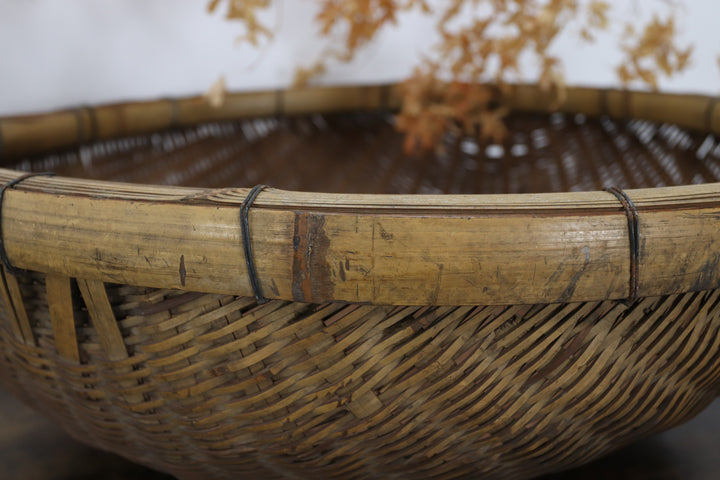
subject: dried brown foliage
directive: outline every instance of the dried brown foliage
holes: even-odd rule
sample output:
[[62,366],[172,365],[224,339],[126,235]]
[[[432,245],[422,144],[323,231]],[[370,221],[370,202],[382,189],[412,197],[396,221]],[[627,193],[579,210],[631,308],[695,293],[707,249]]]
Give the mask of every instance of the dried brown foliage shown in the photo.
[[688,67],[692,51],[692,45],[681,49],[676,43],[676,30],[674,18],[670,16],[664,21],[655,16],[638,35],[631,24],[627,26],[626,35],[627,39],[623,46],[623,50],[626,56],[625,62],[618,66],[617,71],[620,80],[625,84],[639,80],[650,86],[654,89],[658,89],[658,76],[662,74],[669,76],[681,72]]
[[326,49],[311,67],[300,67],[296,73],[294,87],[304,87],[313,78],[326,71],[328,59],[333,59],[345,62],[351,61],[358,50],[369,43],[383,27],[389,24],[395,24],[399,13],[417,8],[428,14],[432,12],[426,0],[407,0],[403,2],[395,0],[318,0],[319,11],[315,18],[320,28],[320,35],[327,36],[338,33],[342,35],[342,41],[341,48],[332,48]]
[[418,67],[410,78],[403,83],[404,96],[401,110],[396,117],[396,126],[401,131],[406,132],[404,147],[405,152],[432,149],[443,135],[450,130],[458,130],[464,135],[477,136],[481,139],[500,143],[507,132],[501,118],[508,112],[505,108],[498,106],[499,92],[496,88],[483,84],[460,82],[444,82],[439,79],[437,65],[431,64],[423,69]]
[[[613,21],[611,3],[601,0],[448,0],[435,3],[435,12],[426,0],[317,0],[319,8],[316,18],[321,35],[343,34],[342,49],[328,49],[311,67],[298,69],[295,84],[301,86],[326,71],[326,61],[331,58],[343,61],[351,61],[358,50],[369,43],[384,26],[395,23],[399,14],[414,8],[437,16],[440,41],[432,56],[426,59],[403,85],[403,106],[397,117],[397,128],[406,133],[405,149],[409,152],[434,147],[447,131],[455,128],[486,141],[500,142],[506,133],[502,118],[506,111],[496,105],[497,90],[486,85],[501,85],[520,76],[520,60],[534,59],[538,67],[538,83],[560,103],[564,100],[564,83],[561,60],[552,53],[553,42],[575,21],[579,21],[578,38],[591,42],[598,31],[606,29]],[[638,28],[628,22],[621,47],[626,57],[616,71],[622,84],[639,82],[657,89],[659,75],[669,76],[687,69],[692,51],[690,47],[680,48],[677,44],[677,30],[672,12],[665,20],[656,17]],[[270,0],[226,0],[229,8],[227,17],[245,22],[248,40],[255,44],[259,36],[271,33],[257,21],[257,10],[269,7]],[[212,0],[208,8],[212,11],[223,0]]]
[[293,86],[300,88],[307,86],[311,79],[319,76],[325,73],[327,68],[325,62],[321,61],[316,61],[313,65],[306,67],[300,66],[296,68]]
[[258,14],[260,10],[269,8],[271,4],[271,0],[210,0],[207,6],[208,12],[213,13],[221,3],[226,4],[227,10],[225,15],[226,19],[231,20],[238,21],[244,25],[246,29],[246,34],[237,39],[242,42],[246,41],[255,46],[259,45],[261,38],[271,39],[273,35],[272,31],[266,26],[260,23],[258,19]]
[[347,30],[344,41],[344,51],[337,54],[338,58],[351,59],[358,48],[368,43],[386,23],[396,23],[396,18],[400,7],[399,2],[392,0],[319,0],[320,10],[315,19],[320,26],[321,35],[328,35],[340,26],[344,25]]
[[[586,35],[607,25],[605,2],[593,1],[584,3],[574,0],[453,0],[442,10],[438,27],[441,34],[436,63],[431,69],[419,70],[403,85],[403,107],[398,119],[398,128],[411,139],[424,139],[407,141],[405,147],[408,152],[437,143],[450,124],[461,124],[466,135],[478,134],[480,139],[500,143],[507,132],[501,119],[505,110],[489,108],[488,88],[481,86],[489,81],[499,86],[520,75],[520,60],[525,56],[532,55],[539,66],[538,83],[549,92],[553,92],[557,102],[563,101],[565,84],[561,71],[561,60],[551,53],[550,47],[568,22],[583,12],[588,16],[587,25],[582,28]],[[417,83],[430,80],[421,78],[429,74],[449,81],[448,89],[450,97],[443,100],[452,109],[437,109],[436,101],[413,86]],[[435,127],[439,110],[446,116],[444,130]],[[423,117],[433,118],[433,129],[428,129]],[[413,105],[412,109],[405,108],[408,104]],[[489,5],[493,8],[478,8]]]
[[204,96],[211,107],[216,108],[220,108],[224,103],[226,91],[225,79],[224,76],[220,76],[211,86],[205,94]]

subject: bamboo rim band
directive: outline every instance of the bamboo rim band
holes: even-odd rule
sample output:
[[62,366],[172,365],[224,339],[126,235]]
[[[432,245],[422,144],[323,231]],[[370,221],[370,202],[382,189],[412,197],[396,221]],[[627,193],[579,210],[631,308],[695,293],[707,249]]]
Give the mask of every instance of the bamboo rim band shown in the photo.
[[7,190],[30,178],[40,176],[54,176],[55,172],[37,172],[35,173],[27,173],[12,180],[3,185],[0,189],[0,260],[8,273],[15,275],[22,274],[24,270],[16,267],[10,262],[5,248],[2,224],[2,209],[4,197]]

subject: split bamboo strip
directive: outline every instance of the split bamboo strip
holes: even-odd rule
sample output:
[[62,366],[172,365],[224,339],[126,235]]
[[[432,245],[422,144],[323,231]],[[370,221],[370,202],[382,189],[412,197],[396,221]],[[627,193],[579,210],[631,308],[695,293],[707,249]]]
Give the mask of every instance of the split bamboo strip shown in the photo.
[[73,305],[72,304],[71,279],[67,277],[48,275],[46,278],[46,284],[49,312],[57,351],[60,356],[69,360],[79,363],[80,361]]
[[113,361],[128,359],[128,354],[105,290],[104,286],[101,282],[95,281],[79,280],[78,285],[89,311],[91,318],[99,336],[100,341],[109,359]]
[[[102,347],[110,361],[120,363],[129,358],[126,346],[114,314],[103,283],[98,281],[79,279],[77,283],[88,310]],[[139,404],[144,401],[142,394],[133,392],[137,386],[137,379],[127,378],[118,381],[119,386],[124,390],[123,397],[129,403]],[[132,372],[132,367],[128,365],[118,365],[116,372],[125,377]]]
[[0,268],[0,293],[5,307],[6,317],[10,323],[10,326],[17,339],[34,345],[35,341],[22,298],[19,293],[19,289],[16,278],[6,270],[4,266]]

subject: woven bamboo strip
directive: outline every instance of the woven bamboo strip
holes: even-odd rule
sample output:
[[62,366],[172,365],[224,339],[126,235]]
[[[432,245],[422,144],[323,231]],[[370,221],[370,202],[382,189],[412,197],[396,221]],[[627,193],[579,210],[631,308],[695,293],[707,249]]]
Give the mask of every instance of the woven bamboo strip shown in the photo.
[[57,350],[58,354],[62,357],[75,362],[80,362],[75,323],[74,312],[73,308],[70,278],[60,276],[48,275],[46,278],[46,283],[49,312]]
[[2,288],[0,291],[0,295],[2,295],[3,304],[5,309],[6,314],[6,318],[8,319],[11,329],[16,338],[24,342],[24,337],[22,329],[15,313],[13,304],[3,280]]
[[5,305],[5,310],[12,329],[17,338],[22,340],[28,344],[35,345],[35,338],[29,320],[18,284],[17,279],[2,266],[0,269],[0,295]]
[[[211,108],[204,97],[192,97],[81,108],[53,113],[0,118],[0,157],[17,155],[66,147],[83,142],[146,133],[164,129],[207,122],[272,115],[293,115],[320,112],[354,111],[398,108],[401,100],[400,85],[322,87],[309,89],[250,92],[228,94],[223,105],[218,108]],[[551,96],[535,85],[512,85],[506,88],[509,105],[515,110],[544,112],[556,110],[593,115],[608,114],[617,118],[636,118],[659,122],[670,122],[683,127],[720,133],[720,109],[716,98],[699,95],[679,95],[648,92],[598,89],[579,87],[568,87],[564,102],[556,105]]]
[[[103,283],[99,281],[78,279],[78,285],[89,312],[91,319],[99,337],[100,342],[109,360],[115,362],[121,362],[129,358],[126,346],[111,306]],[[118,371],[121,379],[117,382],[123,390],[121,394],[126,401],[132,404],[141,404],[144,400],[141,389],[139,389],[137,380],[127,376],[132,372],[131,366],[119,366]],[[144,404],[141,409],[148,408]]]
[[[715,397],[720,358],[716,353],[720,335],[718,291],[642,300],[629,308],[611,301],[582,304],[498,307],[387,307],[332,305],[300,305],[274,301],[257,308],[251,299],[235,299],[223,304],[215,294],[196,297],[165,290],[134,293],[132,287],[111,287],[119,311],[130,311],[141,301],[149,313],[141,322],[133,316],[117,319],[136,330],[124,340],[129,349],[142,354],[122,362],[99,362],[73,373],[61,368],[66,386],[86,393],[96,377],[128,381],[127,361],[136,367],[132,376],[161,397],[139,417],[113,407],[113,395],[93,396],[93,408],[80,410],[98,445],[120,449],[124,454],[187,478],[229,478],[263,470],[266,458],[277,474],[334,478],[362,478],[382,471],[383,476],[418,471],[428,478],[451,478],[472,474],[490,478],[520,478],[589,460],[623,442],[682,420]],[[10,347],[31,358],[37,353],[17,343]],[[58,414],[58,420],[80,434],[73,420]],[[283,460],[290,451],[303,465]],[[241,359],[225,355],[240,348],[244,353]],[[165,422],[180,422],[184,435]],[[263,349],[276,343],[284,346],[278,351]],[[205,473],[193,470],[201,465],[212,465]],[[51,355],[44,364],[64,361]],[[11,367],[27,369],[25,359]],[[173,376],[157,376],[161,367]],[[95,348],[83,343],[90,356]],[[266,388],[252,388],[268,380]],[[183,368],[198,363],[199,369]]]
[[78,280],[78,285],[88,308],[90,316],[97,331],[102,345],[109,359],[113,361],[127,359],[128,355],[122,336],[120,332],[103,284],[97,281]]

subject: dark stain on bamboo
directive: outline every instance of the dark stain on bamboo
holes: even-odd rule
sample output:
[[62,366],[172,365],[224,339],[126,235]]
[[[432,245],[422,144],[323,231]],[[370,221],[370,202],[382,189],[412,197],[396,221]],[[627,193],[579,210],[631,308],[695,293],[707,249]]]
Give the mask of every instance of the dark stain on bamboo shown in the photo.
[[[589,272],[588,268],[590,265],[590,251],[588,246],[583,246],[581,250],[585,258],[582,266],[574,272],[565,289],[560,294],[557,299],[558,302],[566,302],[571,298],[581,277],[585,274]],[[549,285],[556,283],[564,271],[566,266],[566,262],[562,262],[550,278]]]
[[271,278],[270,281],[270,288],[272,292],[276,297],[280,295],[278,287],[274,279]]
[[186,275],[187,271],[185,266],[184,255],[181,255],[180,259],[179,270],[180,282],[182,286],[186,286]]
[[346,279],[345,269],[342,261],[340,261],[339,264],[339,270],[338,268],[339,275],[341,279],[343,282],[347,280]]
[[334,290],[331,278],[331,269],[327,259],[327,254],[330,244],[330,240],[324,230],[325,218],[321,215],[299,212],[295,215],[293,242],[294,253],[292,273],[292,293],[295,301],[310,302],[320,302],[332,298]]
[[389,242],[390,241],[394,240],[394,236],[393,234],[388,232],[384,229],[380,223],[376,224],[378,225],[380,233],[382,239]]
[[700,291],[718,288],[718,268],[720,261],[720,256],[710,254],[710,258],[704,263],[694,284],[690,290],[693,291]]

